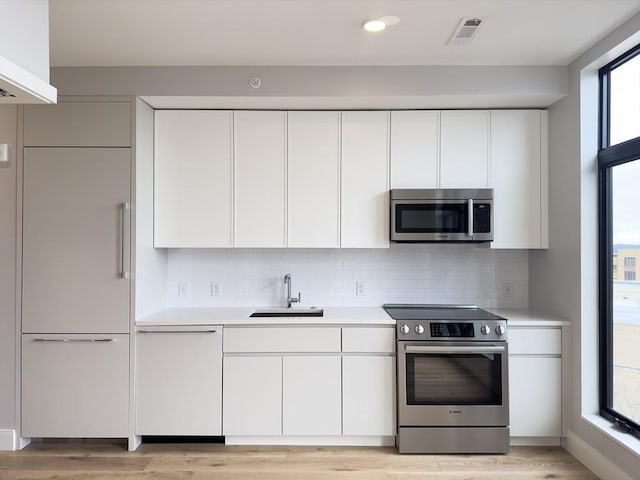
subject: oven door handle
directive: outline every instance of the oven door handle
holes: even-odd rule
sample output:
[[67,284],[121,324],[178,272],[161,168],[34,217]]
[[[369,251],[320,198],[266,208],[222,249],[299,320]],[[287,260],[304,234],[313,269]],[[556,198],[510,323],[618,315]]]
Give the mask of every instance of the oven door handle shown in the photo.
[[505,353],[506,350],[504,346],[404,346],[406,353],[432,353],[443,354],[466,353],[475,353],[479,354],[492,353]]

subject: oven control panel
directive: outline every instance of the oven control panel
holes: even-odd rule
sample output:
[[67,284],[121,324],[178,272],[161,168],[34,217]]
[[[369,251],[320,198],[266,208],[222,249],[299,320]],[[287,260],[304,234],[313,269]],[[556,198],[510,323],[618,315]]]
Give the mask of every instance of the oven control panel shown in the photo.
[[506,320],[464,321],[445,321],[423,320],[399,320],[397,323],[397,336],[398,340],[440,340],[444,341],[461,340],[486,341],[507,341],[507,329]]

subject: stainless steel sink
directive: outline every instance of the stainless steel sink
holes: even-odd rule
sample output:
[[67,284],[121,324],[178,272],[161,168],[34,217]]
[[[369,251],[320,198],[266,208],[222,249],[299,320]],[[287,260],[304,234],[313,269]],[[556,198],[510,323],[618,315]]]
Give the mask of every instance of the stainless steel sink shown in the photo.
[[274,308],[256,309],[249,317],[323,317],[324,310],[322,308],[312,307],[307,308]]

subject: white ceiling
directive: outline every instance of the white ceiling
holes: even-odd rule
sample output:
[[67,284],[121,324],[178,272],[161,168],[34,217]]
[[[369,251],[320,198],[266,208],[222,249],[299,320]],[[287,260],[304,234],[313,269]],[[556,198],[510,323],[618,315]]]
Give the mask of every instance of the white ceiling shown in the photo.
[[[51,66],[58,66],[303,65],[566,65],[640,9],[640,0],[196,0],[50,0]],[[461,19],[468,16],[487,18],[471,45],[455,47],[445,45]],[[361,27],[364,20],[391,15],[399,17],[400,23],[379,34],[366,33]]]

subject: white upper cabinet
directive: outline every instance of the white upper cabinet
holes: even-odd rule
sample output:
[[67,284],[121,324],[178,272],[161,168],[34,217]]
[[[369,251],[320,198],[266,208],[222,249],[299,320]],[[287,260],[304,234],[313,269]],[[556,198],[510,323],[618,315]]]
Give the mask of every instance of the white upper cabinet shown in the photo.
[[389,244],[389,181],[388,177],[389,169],[389,111],[350,111],[342,113],[342,171],[341,194],[341,248],[387,248]]
[[293,111],[288,113],[288,247],[324,247],[335,248],[340,246],[339,225],[340,147],[340,112],[326,111]]
[[493,248],[519,248],[528,249],[548,247],[547,218],[547,113],[539,110],[491,111],[491,185],[494,189],[494,235]]
[[234,198],[235,226],[234,247],[286,247],[286,119],[287,113],[282,111],[235,111],[234,134],[234,151],[235,181]]
[[439,171],[439,133],[440,111],[397,111],[391,112],[390,158],[391,168],[391,188],[436,188],[440,185],[438,181]]
[[494,248],[548,248],[547,160],[547,113],[539,110],[410,110],[406,111],[160,111],[156,113],[155,206],[155,247],[385,248],[389,246],[389,188],[494,188]]
[[441,143],[440,176],[440,188],[489,188],[489,111],[483,110],[475,110],[473,111],[441,111],[441,130],[440,139]]
[[231,224],[232,212],[231,198],[232,178],[232,113],[228,111],[159,110],[155,112],[155,171],[154,246],[159,247],[183,247],[196,248],[232,246]]

